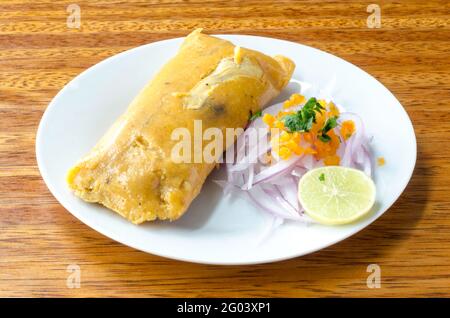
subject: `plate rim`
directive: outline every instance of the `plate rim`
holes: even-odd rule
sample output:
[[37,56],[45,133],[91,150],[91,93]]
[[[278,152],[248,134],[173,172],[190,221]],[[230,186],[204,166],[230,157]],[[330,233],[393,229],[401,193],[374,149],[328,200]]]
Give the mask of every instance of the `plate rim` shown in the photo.
[[56,107],[57,102],[69,87],[72,82],[80,80],[89,72],[94,71],[98,68],[133,51],[137,51],[156,44],[163,45],[169,42],[181,41],[184,37],[170,38],[158,41],[148,43],[128,49],[124,51],[108,57],[82,71],[61,88],[48,104],[40,120],[37,130],[35,140],[35,151],[36,159],[39,171],[48,189],[58,202],[72,215],[90,228],[114,241],[132,248],[146,253],[173,260],[199,264],[218,265],[250,265],[271,263],[301,257],[327,248],[340,242],[345,240],[350,237],[365,229],[388,211],[404,192],[414,173],[417,160],[417,140],[413,124],[408,113],[399,100],[388,88],[372,75],[358,66],[353,64],[338,56],[322,50],[307,45],[292,41],[271,37],[240,34],[233,34],[212,34],[210,35],[229,40],[236,37],[285,42],[286,44],[304,47],[338,59],[349,66],[357,69],[373,80],[397,101],[403,114],[406,115],[408,129],[411,132],[414,157],[411,160],[412,164],[405,182],[399,187],[400,191],[398,196],[387,203],[387,208],[365,225],[358,225],[352,228],[347,234],[319,247],[313,247],[309,249],[284,255],[279,257],[268,257],[261,259],[256,256],[254,260],[248,261],[241,261],[237,260],[225,261],[218,261],[192,258],[173,255],[169,253],[156,252],[131,241],[125,236],[115,237],[108,232],[108,228],[102,224],[95,224],[85,217],[68,206],[60,196],[57,189],[51,182],[46,168],[43,163],[43,154],[40,146],[44,127],[48,120],[47,119],[52,108]]

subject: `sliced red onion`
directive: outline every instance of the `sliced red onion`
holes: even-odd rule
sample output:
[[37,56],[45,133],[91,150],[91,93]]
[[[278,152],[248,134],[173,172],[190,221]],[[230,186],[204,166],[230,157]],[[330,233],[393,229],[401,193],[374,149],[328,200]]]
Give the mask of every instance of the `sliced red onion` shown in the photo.
[[258,184],[262,182],[266,182],[272,180],[270,179],[275,178],[280,175],[285,173],[289,170],[291,170],[300,159],[301,157],[297,156],[293,156],[287,160],[281,160],[279,161],[275,164],[263,170],[259,173],[255,175],[254,180],[254,184]]
[[278,203],[277,205],[278,199],[276,199],[276,194],[272,193],[269,191],[264,191],[261,186],[255,186],[250,190],[246,192],[254,204],[259,207],[275,216],[282,217],[280,218],[295,220],[296,218],[287,211],[281,207]]
[[373,166],[371,157],[370,152],[363,143],[362,150],[363,154],[361,159],[359,163],[360,163],[361,166],[363,171],[369,176],[372,177],[372,166]]
[[319,167],[323,165],[321,161],[316,160],[314,156],[312,155],[304,155],[298,163],[299,166],[304,168],[307,170],[311,170],[317,167]]
[[[267,165],[260,159],[272,149],[268,137],[270,132],[260,117],[249,123],[249,128],[266,129],[261,135],[258,131],[258,143],[249,146],[246,142],[251,136],[252,132],[248,129],[238,137],[236,150],[237,155],[233,156],[235,162],[226,164],[227,176],[227,181],[217,180],[216,183],[223,187],[226,193],[232,193],[247,194],[243,197],[248,199],[259,208],[271,214],[275,220],[291,220],[312,223],[313,221],[305,215],[297,197],[298,180],[308,171],[317,167],[323,166],[323,160],[316,160],[314,155],[293,156],[287,160],[281,160],[273,153],[273,158],[278,159],[272,165]],[[354,113],[340,112],[339,123],[349,119],[355,121],[356,131],[346,142],[340,135],[342,142],[338,150],[338,154],[341,158],[341,165],[360,169],[370,176],[372,172],[373,165],[368,145],[369,140],[365,135],[364,125],[360,117]],[[268,108],[263,112],[275,115],[283,109],[283,104],[279,103]],[[288,109],[297,110],[300,106]],[[339,128],[334,131],[339,135]]]
[[297,178],[301,178],[308,170],[306,168],[296,165],[291,172],[291,175]]
[[297,189],[297,185],[291,177],[288,177],[287,180],[291,181],[281,185],[275,185],[275,186],[281,194],[282,196],[293,208],[296,213],[302,212],[302,209],[300,209],[297,193],[297,191],[292,191],[292,189]]
[[367,175],[372,176],[372,166],[370,152],[367,146],[369,140],[365,134],[365,128],[362,119],[355,113],[346,112],[339,115],[339,124],[346,120],[352,120],[355,124],[355,132],[347,141],[343,141],[344,145],[343,155],[341,159],[341,165],[343,166],[350,167],[363,170]]
[[249,168],[249,174],[246,186],[242,189],[244,190],[248,190],[252,188],[254,184],[253,179],[254,181],[254,165],[250,165]]
[[[236,163],[231,167],[230,166],[231,171],[241,171],[247,169],[251,165],[256,163],[260,160],[261,156],[265,154],[271,150],[271,145],[269,141],[262,139],[252,148],[248,149],[248,154],[242,158]],[[258,138],[267,138],[267,134],[266,134]],[[241,151],[245,151],[243,148]]]

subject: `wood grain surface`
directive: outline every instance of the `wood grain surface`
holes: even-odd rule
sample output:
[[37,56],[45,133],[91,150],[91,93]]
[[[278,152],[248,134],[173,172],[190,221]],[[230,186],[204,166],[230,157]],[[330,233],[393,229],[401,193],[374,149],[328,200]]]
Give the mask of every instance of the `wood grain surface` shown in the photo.
[[[0,296],[125,296],[218,296],[290,296],[450,296],[450,202],[450,2],[446,1],[240,1],[50,1],[0,0]],[[105,58],[133,47],[168,38],[183,36],[196,27],[202,27],[209,33],[232,33],[261,35],[285,39],[313,46],[341,57],[369,72],[389,88],[405,107],[414,124],[418,145],[418,159],[413,177],[405,192],[389,211],[373,224],[356,235],[334,246],[304,257],[267,265],[222,267],[184,263],[146,254],[121,245],[91,230],[66,211],[49,192],[38,171],[35,156],[35,134],[40,119],[50,100],[74,76]],[[368,29],[366,8],[372,2],[381,7],[381,28]],[[368,264],[378,264],[381,269],[381,288],[369,289],[366,284]],[[67,28],[67,5],[77,3],[81,9],[81,28]],[[68,288],[66,284],[69,264],[81,266],[81,288]]]

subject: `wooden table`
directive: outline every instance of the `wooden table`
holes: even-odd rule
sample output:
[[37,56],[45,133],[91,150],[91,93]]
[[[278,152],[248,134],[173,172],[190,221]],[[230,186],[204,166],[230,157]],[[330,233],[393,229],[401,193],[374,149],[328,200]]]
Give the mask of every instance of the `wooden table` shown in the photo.
[[[450,59],[450,3],[446,1],[230,1],[98,1],[74,1],[81,9],[81,29],[66,27],[67,6],[71,1],[11,0],[0,3],[0,296],[310,296],[448,296],[450,291]],[[270,36],[307,44],[339,56],[364,69],[385,84],[401,101],[413,121],[418,140],[418,159],[414,175],[404,194],[386,214],[362,232],[334,246],[304,257],[267,265],[222,267],[184,263],[146,254],[121,245],[95,232],[73,217],[50,194],[37,169],[34,150],[36,129],[46,106],[57,92],[74,76],[107,57],[139,45],[168,38],[183,36],[200,25],[209,33],[234,33]],[[378,3],[381,9],[381,28],[368,28],[366,7],[371,3]],[[379,264],[381,271],[381,288],[369,289],[366,284],[368,264]],[[81,267],[81,288],[67,288],[66,283],[70,263]]]

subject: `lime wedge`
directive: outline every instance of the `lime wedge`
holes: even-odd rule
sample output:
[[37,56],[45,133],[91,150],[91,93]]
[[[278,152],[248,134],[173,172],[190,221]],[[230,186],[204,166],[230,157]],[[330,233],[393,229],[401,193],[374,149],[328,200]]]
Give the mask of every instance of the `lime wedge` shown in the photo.
[[376,188],[374,182],[363,172],[355,169],[338,166],[328,166],[311,170],[304,175],[299,182],[298,193],[299,200],[308,215],[320,223],[331,225],[346,224],[354,221],[369,212],[375,201]]

